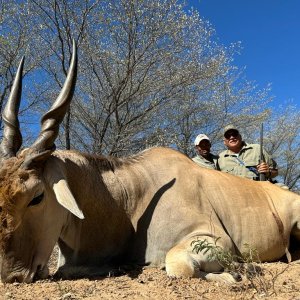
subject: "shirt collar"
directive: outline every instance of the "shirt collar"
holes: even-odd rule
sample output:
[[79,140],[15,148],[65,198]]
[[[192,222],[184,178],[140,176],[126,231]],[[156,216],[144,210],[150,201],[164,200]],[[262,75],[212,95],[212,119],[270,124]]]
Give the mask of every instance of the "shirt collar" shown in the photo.
[[225,155],[223,156],[237,156],[245,150],[250,149],[254,148],[253,147],[252,144],[247,144],[247,143],[243,141],[243,144],[241,150],[240,149],[239,153],[237,153],[233,152],[228,149],[227,148]]

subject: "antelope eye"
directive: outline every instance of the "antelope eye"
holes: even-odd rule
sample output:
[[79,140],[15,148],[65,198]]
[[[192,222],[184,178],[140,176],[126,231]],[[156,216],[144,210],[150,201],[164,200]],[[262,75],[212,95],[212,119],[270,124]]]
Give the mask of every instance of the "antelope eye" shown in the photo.
[[32,199],[30,203],[29,202],[28,207],[30,206],[34,206],[39,204],[42,200],[44,196],[44,193],[43,193],[38,196]]

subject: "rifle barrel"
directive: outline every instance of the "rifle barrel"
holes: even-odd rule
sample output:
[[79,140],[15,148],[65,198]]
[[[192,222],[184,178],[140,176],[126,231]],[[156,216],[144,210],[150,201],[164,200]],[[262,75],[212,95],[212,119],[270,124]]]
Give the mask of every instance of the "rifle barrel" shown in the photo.
[[[263,152],[263,123],[261,124],[260,133],[260,163],[266,162],[265,161],[265,160]],[[266,181],[266,175],[263,173],[259,173],[259,181]]]

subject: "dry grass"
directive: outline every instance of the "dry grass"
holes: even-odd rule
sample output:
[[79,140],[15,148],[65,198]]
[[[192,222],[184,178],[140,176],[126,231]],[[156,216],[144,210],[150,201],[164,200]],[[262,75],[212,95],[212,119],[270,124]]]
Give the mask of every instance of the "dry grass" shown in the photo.
[[[269,299],[276,300],[289,299],[300,300],[300,264],[271,263],[267,264],[259,264],[264,273],[263,282],[273,286],[266,288],[269,292],[265,293],[263,289],[258,289],[253,285],[254,281],[246,278],[243,281],[231,286],[208,282],[200,279],[171,279],[167,277],[165,271],[148,268],[130,271],[126,274],[119,277],[114,277],[108,278],[104,277],[91,280],[87,279],[75,280],[54,281],[50,279],[41,281],[31,284],[0,284],[0,299],[12,300],[27,299],[32,299],[36,300],[43,299],[55,300],[74,299],[106,299],[110,300],[115,299],[149,299],[158,300],[162,299],[166,300],[193,299]],[[54,252],[50,260],[50,269],[53,274],[55,268],[57,251]],[[254,283],[259,287],[262,283]],[[255,280],[262,280],[258,276]]]

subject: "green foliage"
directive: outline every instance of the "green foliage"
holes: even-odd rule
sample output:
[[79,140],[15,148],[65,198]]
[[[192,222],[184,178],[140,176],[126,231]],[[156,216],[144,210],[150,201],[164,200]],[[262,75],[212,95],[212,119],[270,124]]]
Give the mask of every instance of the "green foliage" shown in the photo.
[[238,274],[248,280],[248,282],[244,280],[240,285],[235,286],[233,290],[240,292],[252,288],[261,296],[271,296],[276,294],[275,283],[279,276],[285,272],[289,268],[288,264],[283,270],[277,272],[263,271],[260,264],[259,254],[257,250],[246,243],[244,245],[244,251],[239,255],[232,254],[232,252],[224,249],[216,243],[220,240],[220,236],[212,242],[207,241],[207,239],[200,240],[199,238],[191,242],[192,251],[196,253],[203,252],[203,254],[208,254],[207,258],[211,261],[217,261],[224,269],[227,272]]
[[192,241],[191,246],[193,246],[193,251],[197,253],[202,252],[205,254],[209,251],[208,258],[211,261],[216,261],[226,270],[233,270],[234,268],[234,262],[239,258],[235,255],[233,255],[231,251],[224,250],[223,248],[217,245],[217,241],[221,238],[216,238],[214,242],[215,243],[208,242],[205,238],[204,240],[200,240]]
[[215,238],[213,243],[207,241],[207,239],[201,240],[198,239],[191,242],[191,246],[193,246],[192,251],[197,253],[202,252],[204,254],[208,253],[208,260],[212,261],[216,261],[227,271],[236,271],[237,266],[236,262],[243,264],[251,264],[255,262],[260,262],[259,258],[258,251],[250,246],[249,244],[245,243],[244,246],[244,251],[239,255],[234,254],[230,251],[223,248],[216,243],[220,240],[220,237]]

